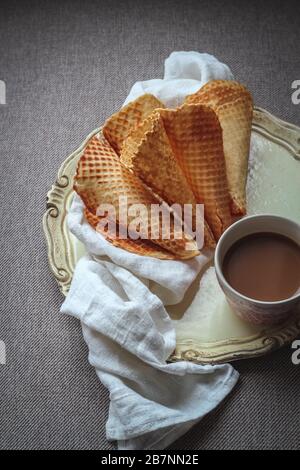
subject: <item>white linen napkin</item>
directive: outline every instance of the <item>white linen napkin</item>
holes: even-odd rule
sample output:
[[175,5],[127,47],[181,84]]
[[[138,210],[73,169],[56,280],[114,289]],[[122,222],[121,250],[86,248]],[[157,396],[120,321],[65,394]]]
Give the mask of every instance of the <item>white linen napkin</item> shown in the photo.
[[146,93],[152,94],[162,101],[168,107],[175,107],[180,106],[187,95],[194,93],[206,83],[211,80],[215,79],[232,80],[233,76],[228,66],[220,62],[213,56],[205,53],[191,51],[187,52],[181,51],[171,53],[169,57],[165,60],[164,75],[164,79],[154,79],[142,82],[136,82],[131,89],[129,94],[124,103],[124,105]]
[[[89,348],[89,360],[102,383],[108,388],[110,395],[109,417],[106,426],[107,440],[118,440],[118,449],[163,449],[184,433],[205,415],[217,406],[234,386],[239,374],[228,364],[212,366],[184,362],[170,363],[166,362],[176,345],[175,330],[164,306],[180,302],[189,286],[210,258],[210,252],[188,261],[170,261],[138,256],[113,246],[89,226],[83,215],[83,202],[75,195],[68,217],[70,231],[84,244],[89,254],[81,259],[77,264],[69,293],[60,311],[75,316],[81,321],[84,338]],[[180,104],[186,95],[194,92],[210,79],[233,79],[229,68],[210,55],[193,52],[173,52],[165,62],[165,75],[163,80],[153,80],[135,83],[125,103],[146,92],[154,94],[168,106]]]

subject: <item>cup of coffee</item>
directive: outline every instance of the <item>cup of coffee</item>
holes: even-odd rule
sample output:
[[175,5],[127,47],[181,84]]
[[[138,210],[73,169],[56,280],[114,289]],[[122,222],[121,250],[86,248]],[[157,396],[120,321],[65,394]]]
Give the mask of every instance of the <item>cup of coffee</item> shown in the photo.
[[287,319],[295,310],[300,303],[300,225],[289,219],[274,215],[265,214],[249,216],[244,218],[231,225],[222,235],[217,245],[215,253],[215,264],[216,274],[221,287],[225,294],[228,302],[236,314],[245,320],[255,324],[268,325],[277,324]]

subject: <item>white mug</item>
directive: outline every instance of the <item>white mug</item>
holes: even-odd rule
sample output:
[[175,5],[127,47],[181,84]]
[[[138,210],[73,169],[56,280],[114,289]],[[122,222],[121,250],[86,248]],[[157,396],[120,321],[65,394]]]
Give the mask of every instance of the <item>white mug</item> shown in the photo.
[[293,313],[300,301],[300,289],[293,297],[278,301],[262,301],[247,297],[234,289],[227,281],[224,276],[222,269],[224,258],[229,249],[234,243],[248,235],[256,233],[269,232],[283,235],[289,238],[295,242],[300,246],[300,225],[293,221],[283,217],[267,214],[248,216],[234,223],[223,233],[217,244],[215,255],[215,264],[216,274],[221,287],[225,294],[228,302],[234,312],[245,320],[251,323],[265,325],[270,325],[279,323],[285,320]]

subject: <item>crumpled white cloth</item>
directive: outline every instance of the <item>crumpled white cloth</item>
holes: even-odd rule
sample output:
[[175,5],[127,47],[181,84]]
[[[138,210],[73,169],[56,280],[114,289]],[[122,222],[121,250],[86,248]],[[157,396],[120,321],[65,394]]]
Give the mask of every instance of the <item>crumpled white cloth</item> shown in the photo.
[[[118,449],[163,449],[180,436],[221,402],[234,386],[239,374],[228,364],[212,366],[184,362],[170,363],[166,362],[176,345],[175,330],[164,305],[180,302],[189,286],[210,257],[209,253],[188,261],[171,261],[139,256],[114,247],[84,221],[82,200],[76,195],[69,212],[68,221],[70,230],[84,245],[89,254],[81,259],[77,264],[69,293],[61,308],[61,312],[73,315],[81,321],[84,338],[89,348],[89,360],[102,383],[108,388],[110,395],[109,417],[106,426],[107,440],[118,440]],[[180,104],[185,95],[192,93],[210,79],[232,78],[230,70],[210,55],[193,52],[173,52],[165,63],[165,76],[163,80],[153,80],[134,84],[126,103],[146,92],[152,93],[169,106]]]
[[136,82],[131,89],[129,94],[124,103],[124,105],[146,93],[152,94],[162,101],[168,107],[176,107],[181,105],[186,96],[195,92],[206,83],[213,79],[233,80],[233,76],[228,66],[220,62],[213,56],[205,53],[191,51],[187,52],[181,51],[171,53],[169,57],[165,60],[164,75],[164,79],[154,79],[142,82]]

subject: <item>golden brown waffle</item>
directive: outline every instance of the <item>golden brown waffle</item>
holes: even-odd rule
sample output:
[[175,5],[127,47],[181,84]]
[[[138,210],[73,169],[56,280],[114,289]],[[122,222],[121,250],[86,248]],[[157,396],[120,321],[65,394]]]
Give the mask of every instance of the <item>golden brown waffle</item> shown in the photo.
[[[160,259],[167,259],[171,260],[176,259],[175,255],[157,246],[149,240],[141,240],[143,239],[131,240],[130,238],[126,239],[121,239],[112,235],[106,230],[102,227],[100,223],[100,218],[93,214],[85,208],[84,213],[86,219],[91,226],[103,236],[108,241],[113,245],[117,247],[138,255],[154,257]],[[118,233],[118,226],[117,231]]]
[[175,110],[160,110],[166,131],[175,156],[184,173],[189,185],[195,196],[197,203],[204,204],[205,218],[217,240],[232,221],[230,210],[230,201],[226,175],[221,126],[215,112],[209,107],[202,105],[186,104]]
[[[183,210],[184,204],[191,204],[194,208],[194,215],[195,211],[196,200],[194,195],[183,172],[176,159],[167,134],[161,117],[159,111],[155,111],[134,130],[124,142],[121,153],[120,160],[127,166],[156,193],[165,201],[170,205],[179,204]],[[204,241],[206,246],[211,248],[215,246],[215,241],[209,227],[205,223],[205,232]]]
[[223,142],[227,176],[229,191],[231,199],[231,212],[235,215],[244,215],[246,212],[246,198],[245,191],[247,175],[249,151],[253,110],[253,104],[251,95],[245,87],[237,82],[233,81],[229,81],[215,80],[208,83],[197,92],[187,97],[186,102],[191,104],[200,103],[208,105],[214,109],[219,119],[223,132]]
[[219,106],[230,101],[233,101],[238,98],[244,97],[248,99],[252,100],[250,93],[247,88],[243,85],[236,81],[230,80],[211,80],[202,87],[195,93],[186,97],[185,103],[190,104],[208,104],[212,106],[215,105]]
[[[121,220],[120,201],[120,197],[123,198],[123,208],[125,213],[134,204],[143,204],[146,209],[146,214],[140,213],[141,222],[139,231],[142,237],[151,239],[151,231],[148,222],[148,217],[151,212],[151,205],[160,203],[159,199],[147,188],[137,176],[121,163],[119,158],[112,148],[106,140],[95,137],[91,139],[79,161],[76,174],[74,181],[74,189],[81,197],[86,207],[93,215],[97,215],[97,210],[100,204],[109,204],[114,207],[116,214],[116,222],[121,225],[125,223]],[[180,259],[187,259],[196,256],[199,252],[195,242],[186,237],[179,239],[174,239],[174,215],[170,212],[171,232],[170,239],[165,239],[162,232],[162,228],[161,217],[158,221],[155,228],[158,238],[152,241],[157,245],[170,252]],[[136,214],[133,216],[128,215],[128,226],[134,221]],[[128,200],[124,201],[125,196]]]
[[160,113],[156,113],[145,120],[128,138],[124,143],[120,158],[122,162],[130,168],[149,186],[169,204],[177,203],[181,205],[188,203],[192,204],[196,203],[193,193],[175,157],[167,135],[164,126]]
[[111,116],[105,123],[103,129],[103,135],[117,153],[119,156],[124,141],[132,130],[135,128],[148,116],[157,108],[164,108],[164,105],[156,98],[150,94],[145,94],[125,106],[119,111]]

